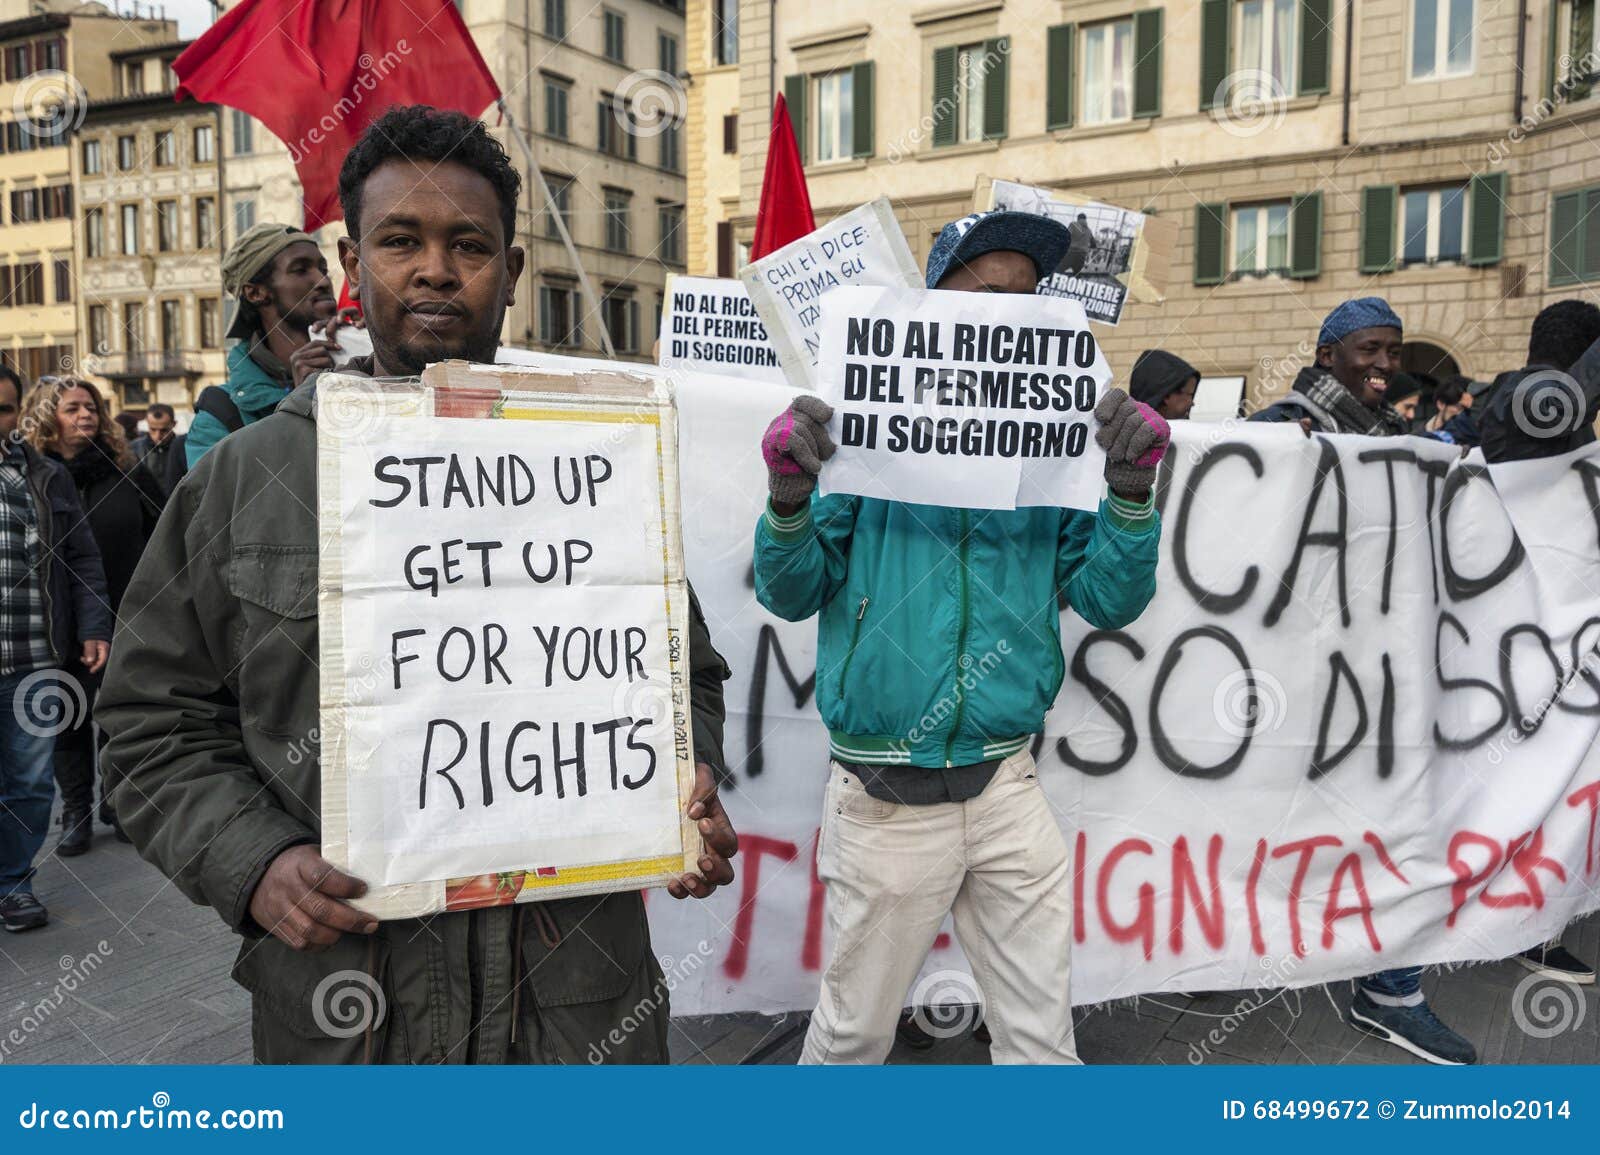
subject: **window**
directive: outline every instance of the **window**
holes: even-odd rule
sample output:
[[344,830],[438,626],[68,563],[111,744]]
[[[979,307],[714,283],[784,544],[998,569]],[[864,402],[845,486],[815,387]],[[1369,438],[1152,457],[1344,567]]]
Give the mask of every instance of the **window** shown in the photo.
[[155,135],[155,143],[154,154],[156,167],[170,167],[176,164],[176,150],[174,134],[171,130],[160,130]]
[[10,303],[19,306],[43,306],[43,280],[42,265],[36,261],[17,265],[11,269],[13,281],[11,289]]
[[138,159],[136,137],[132,135],[124,135],[117,138],[118,161],[118,167],[120,171],[131,171],[136,167]]
[[1299,43],[1297,36],[1297,16],[1299,0],[1238,0],[1234,70],[1257,72],[1275,81],[1277,86],[1273,91],[1284,94],[1295,92],[1295,69]]
[[1412,0],[1412,34],[1410,76],[1414,80],[1428,80],[1462,76],[1472,73],[1474,52],[1474,0]]
[[157,238],[158,252],[171,252],[178,248],[178,207],[176,201],[167,200],[157,202],[156,208]]
[[1230,272],[1236,277],[1273,273],[1287,275],[1290,262],[1290,202],[1282,201],[1234,208],[1232,214],[1232,239]]
[[69,303],[73,300],[72,291],[72,283],[71,264],[69,259],[61,258],[56,258],[53,262],[55,297],[57,303]]
[[45,220],[67,219],[71,217],[73,212],[73,190],[71,185],[57,185],[45,188],[42,192],[42,215]]
[[1084,32],[1083,57],[1083,121],[1087,126],[1131,120],[1132,116],[1134,69],[1134,21],[1130,18],[1088,27]]
[[181,302],[174,300],[164,300],[159,303],[160,316],[161,348],[166,351],[176,351],[182,349],[181,310]]
[[539,289],[540,339],[544,344],[563,347],[577,347],[582,345],[581,312],[579,306],[579,294],[575,287],[560,285],[541,285]]
[[723,117],[723,153],[729,155],[738,153],[738,114],[728,114]]
[[82,170],[85,175],[99,175],[102,171],[101,141],[97,140],[85,140],[82,144]]
[[122,255],[137,255],[139,251],[139,207],[134,204],[122,205],[120,211],[120,239]]
[[20,80],[32,74],[30,45],[25,43],[8,47],[5,53],[5,78],[9,81]]
[[1405,265],[1446,261],[1459,261],[1463,258],[1466,185],[1455,185],[1428,189],[1408,189],[1403,192],[1403,206],[1401,260]]
[[625,102],[618,102],[613,94],[603,94],[597,108],[597,147],[599,151],[615,157],[633,160],[637,158],[637,136],[634,129],[632,108]]
[[713,0],[712,29],[715,62],[719,65],[730,65],[739,63],[739,0]]
[[140,95],[145,93],[144,78],[144,67],[142,61],[124,62],[121,72],[123,83],[123,95],[129,96]]
[[625,22],[622,14],[609,10],[603,10],[604,30],[604,57],[618,63],[625,63]]
[[660,148],[660,167],[671,172],[682,172],[681,149],[682,128],[678,122],[667,124],[662,130],[659,138]]
[[853,73],[845,70],[816,77],[817,133],[815,158],[819,163],[849,157],[854,153],[851,138],[853,118]]
[[216,227],[215,200],[211,196],[195,197],[194,206],[194,249],[206,249],[215,247],[217,242]]
[[681,204],[658,204],[659,258],[662,262],[677,265],[683,264],[683,233],[684,209]]
[[256,224],[256,203],[251,197],[234,201],[233,223],[235,240]]
[[144,308],[141,302],[128,302],[123,304],[123,349],[129,353],[142,353],[145,347],[144,328]]
[[220,301],[215,298],[203,298],[198,301],[199,341],[201,349],[212,349],[219,348],[221,344],[221,333],[220,320],[221,314]]
[[97,355],[103,355],[111,352],[108,309],[102,305],[91,305],[88,310],[88,323],[91,352]]
[[247,155],[253,153],[253,120],[249,115],[238,109],[232,109],[233,155]]
[[105,256],[105,226],[103,209],[97,207],[87,210],[84,215],[85,256],[89,258],[99,258]]
[[978,43],[935,50],[933,62],[933,144],[943,146],[1001,138],[1006,135],[1006,87],[1008,43],[1005,37]]
[[16,189],[10,193],[10,217],[12,224],[30,223],[41,219],[40,203],[40,189]]
[[986,55],[982,45],[969,45],[959,49],[957,55],[957,126],[958,140],[962,142],[982,140],[984,136],[983,120],[984,90],[988,72]]
[[627,253],[630,248],[629,202],[631,194],[623,190],[605,189],[604,194],[605,216],[605,247],[616,252]]
[[[545,173],[544,178],[550,190],[550,194],[562,221],[567,225],[569,233],[572,227],[571,204],[571,192],[574,181],[569,177]],[[549,238],[560,239],[560,232],[555,217],[546,204],[544,211],[544,235]]]
[[547,135],[564,139],[568,138],[568,87],[562,83],[548,79],[544,81],[545,108],[545,131]]
[[602,301],[603,318],[614,347],[618,353],[637,353],[639,349],[639,317],[638,304],[630,287],[620,287],[611,291]]
[[44,70],[59,71],[65,69],[65,41],[59,37],[54,39],[40,42],[36,45],[36,50],[39,67]]
[[215,161],[215,128],[211,125],[201,125],[195,127],[193,134],[193,158],[196,163],[211,163]]
[[679,43],[676,37],[661,31],[658,35],[658,67],[660,71],[672,76],[677,76],[679,72]]
[[558,40],[565,38],[567,25],[565,0],[544,0],[543,12],[544,16],[544,36]]

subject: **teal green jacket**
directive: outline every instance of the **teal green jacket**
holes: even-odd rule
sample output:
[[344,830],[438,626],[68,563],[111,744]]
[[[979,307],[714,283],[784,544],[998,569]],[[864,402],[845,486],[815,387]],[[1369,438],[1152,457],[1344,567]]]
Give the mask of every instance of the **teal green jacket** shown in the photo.
[[[226,360],[228,377],[223,386],[234,402],[244,423],[249,425],[272,413],[291,390],[283,386],[251,357],[252,340],[241,340],[228,352]],[[202,457],[230,432],[220,420],[208,413],[201,412],[196,414],[186,434],[185,448],[188,466],[192,470]]]
[[808,507],[785,519],[768,507],[755,532],[754,574],[758,601],[777,616],[796,622],[818,613],[817,704],[830,733],[832,757],[851,762],[939,767],[966,765],[1005,757],[1027,746],[1060,688],[1064,672],[1058,596],[1097,629],[1118,629],[1138,618],[1154,593],[1160,525],[1154,509],[1109,497],[1095,514],[1046,506],[990,511],[912,505],[859,497],[814,495]]

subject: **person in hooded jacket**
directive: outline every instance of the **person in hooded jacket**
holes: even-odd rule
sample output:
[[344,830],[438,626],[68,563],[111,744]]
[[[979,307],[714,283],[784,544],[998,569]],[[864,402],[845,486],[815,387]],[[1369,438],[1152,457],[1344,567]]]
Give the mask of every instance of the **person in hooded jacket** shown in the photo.
[[[24,433],[35,451],[60,463],[70,476],[101,557],[110,612],[115,614],[160,514],[164,498],[155,480],[136,463],[119,424],[111,418],[106,400],[92,384],[72,376],[41,377],[24,402]],[[88,708],[74,711],[73,724],[55,737],[54,772],[62,797],[62,836],[55,853],[70,858],[91,848],[97,742],[90,715],[104,674],[75,660],[65,663],[63,670],[76,683],[80,693],[73,695]],[[102,800],[99,817],[125,839],[108,805]]]
[[1176,355],[1161,349],[1143,351],[1136,360],[1130,378],[1129,393],[1135,401],[1148,405],[1168,421],[1188,419],[1193,406],[1201,375],[1192,365]]

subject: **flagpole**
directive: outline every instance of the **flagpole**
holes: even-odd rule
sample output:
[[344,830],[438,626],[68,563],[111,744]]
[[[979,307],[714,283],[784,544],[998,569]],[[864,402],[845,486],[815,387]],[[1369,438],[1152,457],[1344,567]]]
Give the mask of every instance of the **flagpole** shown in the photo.
[[496,101],[497,108],[506,121],[512,137],[517,141],[527,166],[538,184],[542,199],[558,229],[559,236],[576,270],[582,292],[590,310],[596,319],[602,348],[608,358],[615,359],[616,355],[599,303],[561,212],[554,201],[552,192],[539,167],[535,162],[528,144],[519,129],[503,97]]

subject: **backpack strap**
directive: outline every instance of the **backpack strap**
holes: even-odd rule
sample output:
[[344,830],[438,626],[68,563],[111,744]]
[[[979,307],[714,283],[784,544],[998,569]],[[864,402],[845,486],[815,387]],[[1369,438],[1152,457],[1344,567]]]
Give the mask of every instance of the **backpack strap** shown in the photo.
[[242,428],[245,423],[236,404],[226,390],[222,386],[213,385],[203,389],[195,403],[195,411],[209,414],[221,423],[229,433],[235,432]]

